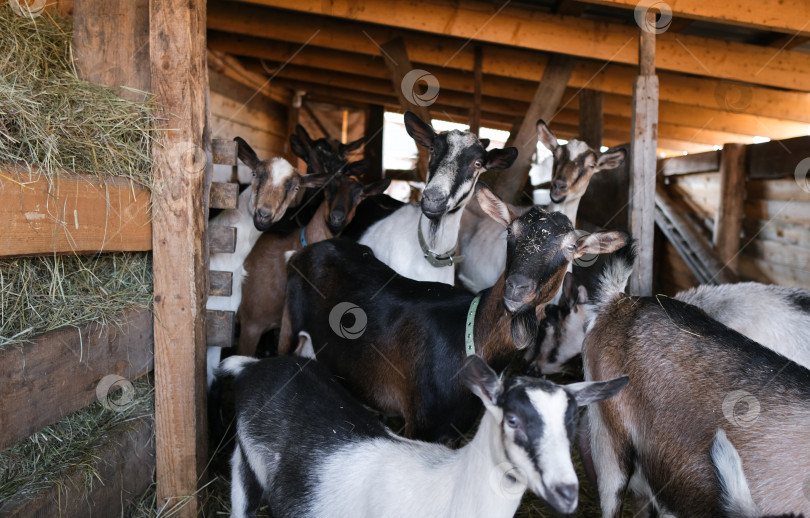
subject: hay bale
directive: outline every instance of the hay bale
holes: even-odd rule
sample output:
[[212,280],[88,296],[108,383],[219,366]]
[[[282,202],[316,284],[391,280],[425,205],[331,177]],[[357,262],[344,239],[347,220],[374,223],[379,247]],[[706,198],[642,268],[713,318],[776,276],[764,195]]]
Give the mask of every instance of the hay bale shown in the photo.
[[72,61],[70,22],[55,18],[46,10],[42,16],[33,19],[18,15],[7,2],[0,2],[0,163],[4,162],[38,168],[50,177],[64,170],[90,174],[102,178],[109,176],[126,177],[134,183],[148,188],[152,186],[150,148],[155,132],[154,118],[149,102],[135,102],[118,97],[115,89],[90,83],[79,79]]

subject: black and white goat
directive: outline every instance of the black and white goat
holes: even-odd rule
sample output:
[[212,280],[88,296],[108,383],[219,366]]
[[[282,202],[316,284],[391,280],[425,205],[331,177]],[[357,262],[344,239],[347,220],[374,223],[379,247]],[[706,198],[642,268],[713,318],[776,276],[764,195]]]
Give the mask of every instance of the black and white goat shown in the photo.
[[464,207],[473,195],[476,183],[481,173],[489,169],[507,169],[517,157],[517,148],[485,150],[490,140],[479,138],[471,132],[455,130],[436,133],[434,129],[411,112],[405,112],[405,128],[417,144],[429,148],[430,154],[426,186],[423,192],[421,204],[407,204],[389,216],[373,225],[360,237],[359,242],[370,247],[376,256],[402,276],[416,280],[440,282],[453,285],[455,278],[454,258],[458,249],[459,230]]
[[232,458],[232,518],[253,517],[262,501],[268,502],[271,515],[277,518],[296,517],[328,518],[397,517],[439,518],[458,517],[505,518],[513,516],[527,487],[557,512],[568,514],[577,509],[579,485],[570,455],[570,441],[576,423],[577,407],[611,397],[626,384],[626,377],[600,383],[581,383],[565,386],[534,378],[512,378],[501,384],[495,372],[478,356],[468,357],[453,378],[483,401],[486,412],[472,441],[456,451],[440,445],[404,439],[393,434],[346,392],[318,362],[300,358],[283,357],[261,360],[235,355],[222,362],[220,373],[235,376],[236,445]]
[[[558,211],[564,213],[575,226],[579,203],[593,175],[599,171],[613,169],[619,166],[625,158],[625,151],[621,149],[602,153],[589,147],[586,143],[577,139],[572,139],[562,146],[542,119],[537,121],[538,140],[553,153],[550,212]],[[466,258],[459,266],[459,278],[465,286],[473,292],[477,292],[494,284],[503,268],[506,259],[504,230],[475,209],[473,203],[473,210],[466,211],[461,222],[460,243],[461,254]]]
[[596,317],[583,345],[583,363],[586,380],[610,379],[618,372],[629,375],[628,389],[611,400],[588,406],[590,440],[603,515],[616,518],[621,512],[621,501],[627,486],[638,495],[655,495],[656,506],[678,516],[701,517],[725,516],[724,502],[709,453],[717,430],[722,428],[747,467],[753,501],[765,514],[796,513],[810,514],[810,501],[802,490],[810,470],[810,459],[804,453],[810,444],[810,371],[712,319],[696,307],[665,297],[629,297],[621,293],[632,269],[632,258],[617,255],[604,273],[597,297]]
[[569,262],[585,254],[606,253],[626,244],[628,237],[620,232],[604,232],[578,238],[566,216],[534,208],[517,218],[498,197],[482,184],[477,189],[477,198],[485,211],[507,229],[509,262],[497,283],[475,297],[466,290],[441,283],[416,281],[402,277],[378,259],[369,248],[346,240],[329,240],[309,246],[292,257],[289,261],[286,302],[279,342],[279,354],[290,352],[298,343],[299,332],[305,331],[311,336],[317,358],[345,382],[350,391],[366,403],[382,411],[405,417],[407,437],[436,441],[454,440],[474,423],[480,406],[454,378],[467,354],[476,353],[501,372],[518,352],[534,341],[537,325],[536,308],[547,303],[560,287]]

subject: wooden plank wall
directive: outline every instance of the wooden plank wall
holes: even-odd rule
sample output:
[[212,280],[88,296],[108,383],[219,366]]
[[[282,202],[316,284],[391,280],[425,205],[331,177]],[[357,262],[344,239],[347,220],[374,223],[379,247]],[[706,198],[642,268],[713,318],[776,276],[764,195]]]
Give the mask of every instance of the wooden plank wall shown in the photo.
[[[739,270],[742,280],[752,280],[810,289],[810,194],[801,189],[793,178],[747,180],[742,225],[742,236],[740,241]],[[694,220],[701,223],[707,237],[711,237],[720,194],[720,172],[710,172],[668,177],[667,193],[685,205]],[[661,293],[671,294],[695,285],[697,281],[670,244],[666,243],[659,253],[661,265],[658,281]]]

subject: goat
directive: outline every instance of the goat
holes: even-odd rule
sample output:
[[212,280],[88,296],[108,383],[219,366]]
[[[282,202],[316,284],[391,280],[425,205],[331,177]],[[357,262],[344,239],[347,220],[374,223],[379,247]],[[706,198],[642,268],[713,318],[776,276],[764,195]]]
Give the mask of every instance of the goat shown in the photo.
[[[347,154],[359,148],[364,143],[362,139],[347,144],[343,144],[333,139],[324,138],[313,140],[300,123],[290,137],[290,147],[294,154],[304,160],[307,165],[307,174],[338,174],[348,164]],[[295,231],[309,223],[323,200],[323,192],[319,190],[298,189],[295,185],[285,186],[285,191],[276,191],[277,195],[281,193],[290,197],[286,200],[289,207],[296,209],[279,214],[265,208],[260,208],[254,221],[257,228],[262,231],[285,235]],[[282,183],[288,179],[280,179]]]
[[369,246],[377,257],[401,275],[416,280],[441,282],[453,285],[455,277],[454,264],[456,260],[460,222],[465,206],[473,194],[476,183],[481,173],[489,169],[507,169],[517,157],[517,149],[513,147],[486,151],[489,139],[480,139],[471,132],[455,130],[436,133],[434,129],[411,112],[405,112],[405,127],[416,143],[429,149],[430,155],[426,185],[420,205],[408,203],[389,216],[371,226],[359,239],[359,243]]
[[361,161],[348,165],[345,174],[316,174],[303,176],[300,181],[310,187],[322,187],[325,195],[315,215],[307,226],[285,236],[266,233],[260,237],[244,264],[247,280],[242,288],[243,296],[237,315],[240,325],[240,333],[237,351],[239,355],[254,355],[262,333],[280,327],[286,283],[286,252],[299,250],[308,244],[337,236],[353,217],[357,205],[369,196],[381,193],[389,186],[391,180],[385,179],[365,187],[349,175],[353,170],[365,166]]
[[711,451],[712,462],[721,488],[724,508],[728,518],[803,518],[793,513],[764,516],[753,500],[743,469],[742,460],[737,451],[728,439],[723,429],[719,429],[716,434]]
[[[584,142],[577,139],[572,139],[562,146],[542,119],[537,122],[538,140],[553,153],[551,204],[547,210],[563,212],[575,226],[578,206],[593,175],[599,171],[613,169],[619,166],[625,158],[625,151],[621,149],[604,153],[592,149]],[[505,235],[503,229],[474,209],[465,212],[461,222],[460,250],[466,259],[459,266],[459,279],[471,291],[476,292],[493,285],[503,268],[506,257],[505,248]]]
[[[560,287],[568,262],[586,253],[606,253],[625,243],[628,236],[617,232],[605,232],[578,239],[566,216],[534,208],[519,218],[487,187],[480,183],[476,194],[483,209],[509,230],[509,266],[495,285],[475,297],[465,290],[441,283],[416,281],[402,277],[376,258],[369,248],[346,240],[323,241],[292,256],[288,266],[287,296],[279,342],[279,354],[289,353],[301,331],[306,331],[321,348],[314,355],[347,384],[349,390],[370,406],[405,417],[405,433],[407,437],[436,441],[452,440],[472,425],[480,407],[453,379],[467,353],[478,352],[497,370],[504,370],[516,352],[534,341],[537,326],[536,307],[544,305]],[[354,315],[354,322],[342,318],[343,314]]]
[[699,307],[714,319],[805,367],[810,369],[810,291],[794,288],[750,282],[745,283],[714,285],[703,285],[675,294],[675,299]]
[[[238,156],[253,172],[253,183],[239,195],[236,209],[222,211],[214,218],[209,221],[209,226],[231,226],[237,228],[235,249],[234,253],[214,253],[210,255],[209,266],[212,271],[232,271],[232,292],[230,296],[209,296],[205,309],[237,312],[242,298],[242,281],[245,275],[244,261],[262,234],[253,223],[257,209],[265,210],[275,215],[281,215],[286,211],[291,191],[277,195],[275,187],[289,181],[290,188],[300,185],[300,176],[284,158],[273,158],[263,161],[259,160],[254,150],[241,137],[236,137]],[[214,380],[213,369],[219,363],[221,347],[209,347],[207,351],[207,381],[210,388]]]
[[474,438],[460,450],[397,437],[353,399],[318,362],[301,358],[281,357],[261,360],[236,356],[224,360],[219,373],[235,376],[236,446],[232,456],[231,517],[240,518],[253,517],[264,499],[274,517],[466,517],[513,517],[527,488],[547,502],[555,511],[567,514],[575,510],[578,503],[578,482],[570,455],[570,443],[578,407],[608,398],[622,389],[627,378],[595,383],[583,383],[561,386],[544,380],[522,377],[500,382],[495,372],[479,356],[468,357],[453,377],[483,402],[486,410]]
[[716,432],[722,425],[749,470],[753,500],[767,514],[797,512],[810,513],[810,503],[801,490],[810,468],[810,460],[797,452],[807,451],[810,420],[810,371],[714,320],[698,308],[667,297],[630,297],[621,293],[632,269],[632,257],[617,255],[603,274],[596,298],[595,318],[583,344],[583,364],[586,380],[608,379],[619,371],[630,376],[629,388],[611,400],[588,406],[591,450],[595,466],[603,517],[619,517],[621,510],[621,499],[632,477],[631,492],[654,495],[658,505],[677,515],[695,517],[723,516],[724,511],[721,491],[708,454]]

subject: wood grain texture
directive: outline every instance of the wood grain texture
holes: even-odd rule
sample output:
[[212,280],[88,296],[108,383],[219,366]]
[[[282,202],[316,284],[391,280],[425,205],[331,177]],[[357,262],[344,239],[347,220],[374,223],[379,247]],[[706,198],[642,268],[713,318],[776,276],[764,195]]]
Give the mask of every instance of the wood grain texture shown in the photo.
[[239,191],[239,183],[226,182],[212,182],[210,186],[209,199],[209,208],[222,209],[237,209]]
[[177,153],[178,149],[190,148],[200,151],[210,151],[210,128],[208,124],[206,46],[206,2],[202,0],[149,0],[152,87],[163,126],[161,145],[154,147],[154,172],[156,183],[163,187],[155,195],[153,246],[154,254],[155,326],[156,447],[158,508],[169,500],[191,498],[179,513],[180,517],[197,517],[199,507],[198,484],[204,483],[204,467],[207,460],[205,304],[207,298],[206,207],[208,193],[206,177],[211,172],[192,162],[196,153]]
[[221,311],[207,310],[206,315],[206,337],[207,345],[211,347],[229,347],[233,346],[235,315],[233,311]]
[[143,494],[152,482],[155,464],[154,424],[152,418],[143,418],[123,423],[109,435],[94,454],[92,489],[87,491],[86,474],[79,468],[60,475],[60,484],[51,486],[27,500],[14,500],[0,503],[0,515],[11,518],[85,517],[92,518],[103,518],[119,516],[128,505]]
[[209,253],[232,253],[235,251],[237,230],[235,227],[217,226],[213,226],[208,229],[209,247]]
[[227,271],[209,271],[209,283],[210,287],[209,292],[209,296],[231,296],[232,292],[233,272]]
[[237,166],[237,144],[234,140],[222,139],[212,139],[212,162],[216,164],[233,166]]
[[89,324],[79,328],[65,327],[43,335],[18,347],[10,347],[0,351],[0,451],[47,426],[97,400],[96,387],[105,375],[114,374],[131,380],[150,371],[153,365],[152,314],[144,309],[124,312],[112,325]]
[[579,114],[579,138],[585,142],[592,148],[599,151],[602,144],[603,130],[603,120],[602,93],[591,89],[585,89],[580,93]]
[[506,200],[514,201],[515,197],[521,190],[526,181],[537,142],[537,120],[551,121],[557,111],[574,66],[574,60],[564,56],[553,56],[549,61],[544,73],[543,78],[538,85],[533,97],[516,134],[511,132],[506,144],[517,147],[519,154],[512,166],[499,174],[495,187],[496,192]]
[[478,136],[481,125],[481,104],[483,76],[482,66],[483,62],[483,49],[480,45],[476,45],[474,49],[473,82],[473,104],[470,110],[470,131]]
[[64,173],[50,181],[42,175],[15,170],[0,169],[0,218],[5,224],[0,236],[0,256],[30,255],[60,253],[110,251],[141,251],[151,249],[150,194],[146,189],[134,187],[124,179],[111,179],[102,182],[88,176]]
[[737,273],[737,258],[739,250],[746,186],[746,150],[743,144],[726,144],[722,151],[720,173],[720,191],[712,241],[719,256],[731,270]]

